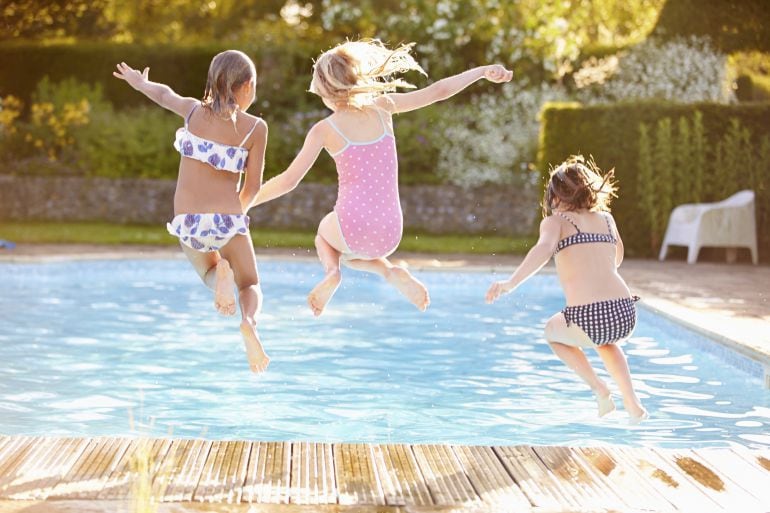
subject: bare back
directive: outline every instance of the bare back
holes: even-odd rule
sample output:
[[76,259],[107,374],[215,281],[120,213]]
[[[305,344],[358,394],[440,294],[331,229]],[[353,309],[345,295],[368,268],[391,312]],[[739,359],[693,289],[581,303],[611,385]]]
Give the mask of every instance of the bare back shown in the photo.
[[[568,306],[587,304],[603,300],[628,297],[630,292],[625,282],[617,272],[617,267],[622,251],[622,242],[610,215],[605,213],[582,211],[556,212],[552,215],[561,221],[560,241],[572,241],[585,242],[569,244],[558,252],[554,258],[560,282],[563,288]],[[614,242],[607,242],[603,236],[610,235]],[[595,239],[599,242],[586,242]]]
[[[213,212],[225,214],[242,214],[242,208],[237,190],[240,174],[220,170],[205,162],[183,156],[180,161],[177,185],[174,200],[174,214],[198,212]],[[243,144],[248,148],[250,142],[243,140],[261,120],[239,110],[234,127],[233,121],[215,117],[203,108],[195,108],[188,122],[189,131],[200,138],[226,145],[235,147]]]

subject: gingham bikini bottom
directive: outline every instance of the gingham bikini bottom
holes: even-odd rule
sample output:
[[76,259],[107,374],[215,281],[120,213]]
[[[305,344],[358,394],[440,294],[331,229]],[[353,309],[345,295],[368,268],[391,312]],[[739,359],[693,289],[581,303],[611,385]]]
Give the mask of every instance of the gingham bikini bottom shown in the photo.
[[636,323],[636,311],[635,302],[639,300],[639,296],[631,296],[633,297],[601,301],[583,305],[565,307],[562,311],[568,326],[573,323],[577,324],[588,336],[594,344],[599,345],[611,344],[628,337],[634,330]]

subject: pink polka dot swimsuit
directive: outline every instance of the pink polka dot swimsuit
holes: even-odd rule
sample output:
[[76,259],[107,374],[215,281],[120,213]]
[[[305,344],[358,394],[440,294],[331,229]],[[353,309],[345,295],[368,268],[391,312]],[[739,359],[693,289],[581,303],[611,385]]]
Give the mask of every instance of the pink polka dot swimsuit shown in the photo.
[[346,141],[346,145],[339,151],[331,155],[335,161],[338,174],[338,197],[334,209],[338,218],[343,239],[353,254],[361,258],[372,259],[384,257],[395,251],[402,237],[403,221],[398,190],[398,168],[395,139],[388,131],[379,111],[378,113],[384,133],[374,141],[356,142],[349,140],[330,119],[326,119],[330,125]]

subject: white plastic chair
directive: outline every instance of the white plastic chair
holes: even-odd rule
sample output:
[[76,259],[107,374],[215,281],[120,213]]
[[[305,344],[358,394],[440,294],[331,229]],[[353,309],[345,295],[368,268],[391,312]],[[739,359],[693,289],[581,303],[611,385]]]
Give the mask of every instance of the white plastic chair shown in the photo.
[[728,248],[728,262],[735,259],[735,249],[739,247],[750,248],[753,264],[758,264],[758,258],[754,194],[752,190],[743,190],[722,201],[714,203],[688,204],[677,206],[671,213],[659,256],[659,260],[665,260],[669,245],[684,246],[688,247],[687,262],[691,264],[696,262],[699,251],[703,246]]

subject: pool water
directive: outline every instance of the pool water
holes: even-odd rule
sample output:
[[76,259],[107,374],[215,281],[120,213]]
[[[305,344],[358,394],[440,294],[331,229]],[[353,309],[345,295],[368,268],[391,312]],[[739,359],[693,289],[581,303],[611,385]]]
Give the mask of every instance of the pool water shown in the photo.
[[[432,304],[426,313],[419,312],[378,277],[344,269],[343,284],[322,317],[314,318],[305,304],[306,293],[320,277],[320,265],[308,262],[268,261],[259,264],[265,298],[260,333],[272,361],[267,373],[259,376],[249,373],[238,330],[238,319],[219,316],[213,309],[211,295],[184,260],[104,260],[0,265],[0,434],[99,435],[166,435],[220,439],[292,440],[506,445],[511,444],[622,444],[673,447],[731,446],[770,447],[770,391],[763,389],[759,377],[734,361],[701,349],[714,343],[642,308],[634,337],[625,346],[638,392],[653,418],[631,428],[622,409],[600,420],[590,391],[553,354],[541,336],[545,320],[564,304],[555,276],[540,274],[494,305],[486,305],[482,299],[493,273],[418,272],[431,291]],[[589,356],[614,388],[594,351]]]

